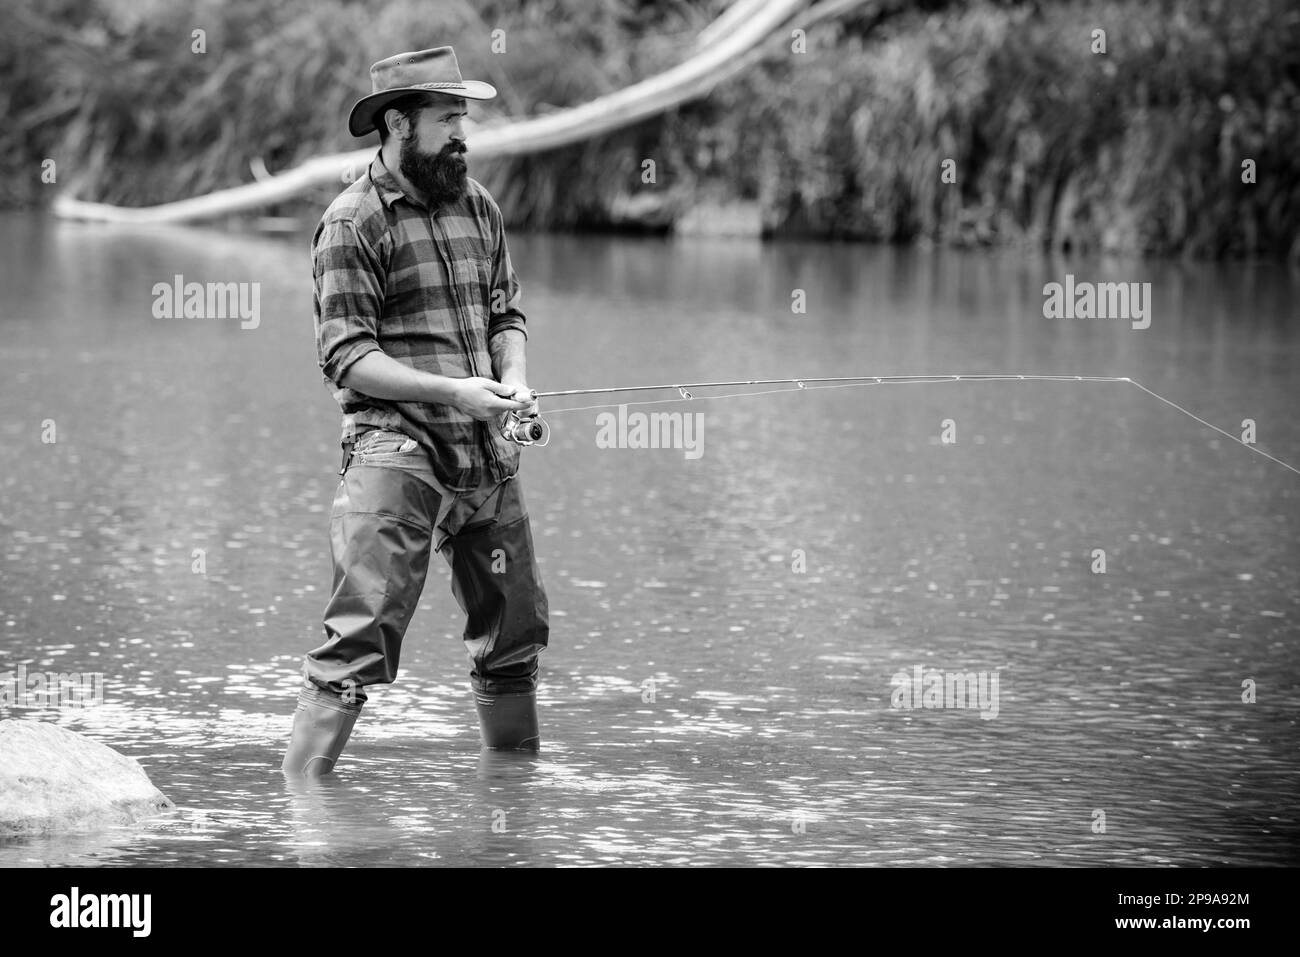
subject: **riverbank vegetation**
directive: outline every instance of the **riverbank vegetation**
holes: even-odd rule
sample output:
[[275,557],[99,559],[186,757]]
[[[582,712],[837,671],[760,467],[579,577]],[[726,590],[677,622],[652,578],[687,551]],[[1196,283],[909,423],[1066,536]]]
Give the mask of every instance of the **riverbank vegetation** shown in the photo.
[[[672,225],[694,209],[749,204],[766,234],[974,244],[1014,243],[1211,257],[1300,257],[1300,12],[1287,0],[1116,0],[1094,3],[930,2],[867,5],[810,27],[806,37],[773,36],[765,58],[705,99],[581,145],[475,167],[515,227],[570,230]],[[453,43],[464,74],[493,82],[502,95],[478,116],[485,122],[573,106],[684,61],[700,30],[727,5],[719,0],[653,3],[630,0],[439,0],[14,0],[0,46],[6,126],[0,136],[7,176],[0,203],[42,203],[53,189],[75,189],[82,198],[133,205],[167,201],[250,180],[252,163],[277,171],[314,156],[358,147],[343,127],[348,107],[368,90],[368,65],[388,52]],[[329,202],[330,190],[304,200],[305,216]],[[57,184],[42,184],[43,162],[55,160]]]

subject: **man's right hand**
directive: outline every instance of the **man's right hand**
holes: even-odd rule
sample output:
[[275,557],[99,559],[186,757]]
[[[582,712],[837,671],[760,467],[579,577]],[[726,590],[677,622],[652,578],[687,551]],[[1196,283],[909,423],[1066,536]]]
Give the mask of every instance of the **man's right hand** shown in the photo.
[[479,376],[453,380],[455,384],[452,400],[452,405],[462,412],[479,421],[489,421],[506,412],[513,411],[522,411],[531,407],[532,401],[516,401],[505,397],[513,393],[514,389],[488,378]]

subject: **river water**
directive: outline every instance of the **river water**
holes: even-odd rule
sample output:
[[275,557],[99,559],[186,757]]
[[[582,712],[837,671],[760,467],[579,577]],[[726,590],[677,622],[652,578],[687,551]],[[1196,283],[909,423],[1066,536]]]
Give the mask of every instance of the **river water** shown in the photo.
[[[870,386],[630,407],[699,414],[698,449],[599,448],[599,409],[555,413],[550,446],[524,451],[523,475],[552,610],[552,646],[543,658],[541,756],[481,755],[448,573],[437,560],[404,646],[400,680],[372,696],[332,781],[290,789],[278,773],[303,652],[317,644],[327,584],[327,515],[336,481],[338,414],[314,364],[308,236],[252,237],[204,229],[128,230],[55,223],[32,213],[0,216],[0,435],[0,670],[103,673],[104,703],[87,708],[0,710],[0,717],[56,721],[137,758],[178,809],[137,828],[0,841],[0,865],[812,864],[1289,865],[1300,862],[1299,476],[1124,382],[966,382]],[[1300,465],[1300,280],[1280,266],[1048,258],[1026,251],[966,252],[837,244],[517,235],[510,240],[530,319],[530,384],[544,390],[660,382],[865,374],[996,373],[1128,376],[1236,436],[1253,420],[1257,447]],[[1151,282],[1152,322],[1043,318],[1043,285],[1075,280]],[[259,283],[259,321],[155,318],[153,286],[183,280]],[[901,708],[891,678],[920,670],[984,675],[983,707]]]

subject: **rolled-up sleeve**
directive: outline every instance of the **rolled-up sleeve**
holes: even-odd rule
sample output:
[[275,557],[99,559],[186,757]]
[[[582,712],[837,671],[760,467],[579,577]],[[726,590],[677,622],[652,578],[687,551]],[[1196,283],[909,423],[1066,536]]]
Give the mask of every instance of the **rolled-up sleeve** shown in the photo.
[[487,335],[488,339],[501,332],[515,328],[527,338],[526,318],[520,307],[521,301],[521,290],[518,278],[512,266],[504,230],[503,218],[494,202],[489,202],[489,215],[493,234],[492,291]]
[[314,308],[318,362],[325,377],[337,387],[348,368],[363,355],[381,349],[377,340],[377,328],[383,306],[385,273],[374,250],[360,236],[352,222],[345,220],[333,220],[321,224],[313,241],[312,252],[315,285]]

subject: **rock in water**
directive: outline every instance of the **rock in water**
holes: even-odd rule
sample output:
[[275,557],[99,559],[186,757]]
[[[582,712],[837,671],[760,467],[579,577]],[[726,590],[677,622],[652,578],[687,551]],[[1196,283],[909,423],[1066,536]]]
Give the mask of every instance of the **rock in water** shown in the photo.
[[107,826],[130,824],[163,810],[173,808],[174,804],[151,783],[139,762],[83,735],[46,722],[34,720],[0,720],[0,835],[39,831],[84,830]]

